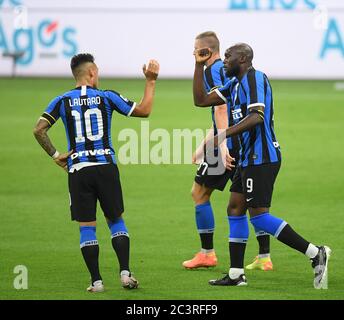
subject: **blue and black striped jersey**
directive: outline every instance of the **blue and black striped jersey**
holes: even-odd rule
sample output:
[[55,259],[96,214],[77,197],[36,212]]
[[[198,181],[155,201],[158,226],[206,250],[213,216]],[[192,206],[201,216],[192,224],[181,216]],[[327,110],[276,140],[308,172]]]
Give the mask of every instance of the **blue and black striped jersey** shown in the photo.
[[[217,59],[214,63],[206,67],[204,73],[204,84],[206,92],[208,93],[224,86],[225,84],[230,83],[234,80],[228,78],[225,73],[223,61],[221,59]],[[229,137],[227,140],[227,146],[232,156],[236,157],[239,153],[240,146],[239,142],[238,137]],[[234,125],[233,117],[231,111],[231,106],[232,100],[228,100],[227,104],[228,120],[229,126]],[[211,108],[211,113],[214,131],[215,136],[217,133],[217,129],[215,121],[215,115],[214,117],[215,108],[213,105]]]
[[101,90],[88,86],[83,86],[71,90],[52,100],[46,109],[42,116],[52,126],[60,117],[64,123],[68,144],[68,150],[74,150],[73,154],[68,159],[68,168],[70,169],[73,164],[90,162],[93,163],[116,163],[115,152],[112,145],[111,136],[111,124],[113,110],[123,115],[130,116],[135,107],[135,102],[130,101],[123,97],[115,91],[107,90]]
[[256,106],[260,106],[264,107],[264,122],[256,126],[250,130],[246,131],[239,135],[241,148],[240,151],[240,165],[244,167],[250,165],[257,165],[282,161],[279,143],[277,141],[274,130],[274,116],[272,91],[270,83],[266,75],[262,72],[251,68],[241,80],[239,84],[227,84],[223,87],[215,91],[226,101],[232,99],[233,106],[232,113],[235,124],[248,115],[249,109]]

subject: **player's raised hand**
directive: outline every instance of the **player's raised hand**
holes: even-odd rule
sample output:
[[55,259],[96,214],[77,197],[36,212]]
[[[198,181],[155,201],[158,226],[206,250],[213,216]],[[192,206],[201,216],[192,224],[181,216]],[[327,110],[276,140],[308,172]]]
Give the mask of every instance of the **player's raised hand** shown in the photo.
[[211,52],[210,48],[201,48],[199,49],[195,49],[193,55],[194,53],[196,63],[203,64],[212,56],[212,52]]
[[148,63],[148,67],[145,63],[143,66],[143,72],[147,80],[155,80],[158,78],[159,70],[160,67],[158,61],[154,60],[150,60]]
[[61,167],[66,171],[68,170],[67,165],[67,160],[70,155],[75,151],[72,150],[66,153],[62,154],[61,154],[55,159],[54,160],[54,161],[57,165]]

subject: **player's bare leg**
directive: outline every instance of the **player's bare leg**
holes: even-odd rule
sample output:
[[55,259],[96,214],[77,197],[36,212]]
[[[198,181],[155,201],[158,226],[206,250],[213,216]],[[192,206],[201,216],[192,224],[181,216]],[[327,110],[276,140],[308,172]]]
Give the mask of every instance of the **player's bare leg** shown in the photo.
[[194,182],[191,191],[191,195],[195,205],[199,205],[204,203],[210,200],[211,195],[213,191],[213,189],[209,188],[204,185],[199,185],[198,183]]
[[214,222],[214,218],[213,213],[210,202],[210,198],[213,190],[203,185],[194,182],[192,187],[191,194],[195,205],[196,217],[196,222],[201,242],[201,251],[195,254],[194,258],[183,262],[183,267],[190,269],[196,269],[202,267],[213,267],[217,265],[217,260],[213,245]]
[[104,287],[101,276],[99,270],[99,264],[98,260],[99,256],[99,247],[98,242],[96,236],[96,221],[89,222],[79,222],[80,230],[80,246],[83,257],[91,276],[91,285],[87,289],[87,291],[95,293],[102,292],[104,291]]

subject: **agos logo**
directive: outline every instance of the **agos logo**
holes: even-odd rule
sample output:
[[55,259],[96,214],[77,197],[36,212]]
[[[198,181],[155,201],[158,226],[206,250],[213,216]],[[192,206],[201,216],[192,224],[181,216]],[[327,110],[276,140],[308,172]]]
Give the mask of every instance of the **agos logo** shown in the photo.
[[[3,25],[0,19],[0,51],[5,52],[10,52],[17,51],[25,53],[17,62],[18,64],[27,65],[31,63],[37,57],[54,57],[61,56],[69,58],[76,54],[78,49],[76,39],[76,29],[69,26],[62,26],[58,20],[49,19],[49,18],[40,20],[33,25],[27,25],[27,20],[29,22],[27,9],[18,2],[13,0],[9,2],[13,6],[14,12],[14,19],[13,24],[7,24]],[[1,7],[4,1],[0,1],[0,13],[1,11]],[[17,4],[21,5],[19,8]]]
[[271,10],[280,10],[278,9],[287,10],[294,10],[299,8],[314,9],[316,7],[318,0],[267,0],[263,1],[253,0],[229,0],[228,8],[231,10],[260,10],[264,9]]
[[0,7],[7,2],[8,5],[11,6],[15,6],[22,5],[22,1],[18,0],[0,0]]

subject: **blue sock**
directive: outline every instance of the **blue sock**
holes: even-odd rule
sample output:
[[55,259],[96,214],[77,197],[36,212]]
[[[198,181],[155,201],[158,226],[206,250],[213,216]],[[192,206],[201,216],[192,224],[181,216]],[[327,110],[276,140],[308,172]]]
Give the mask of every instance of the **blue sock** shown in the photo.
[[209,201],[195,207],[195,215],[197,228],[200,236],[202,249],[205,250],[213,250],[213,239],[214,227],[215,227],[213,211]]
[[196,216],[196,222],[197,228],[199,233],[210,233],[214,232],[215,223],[214,221],[214,217],[211,205],[209,201],[208,202],[195,206]]
[[86,246],[97,245],[98,245],[98,242],[96,236],[96,227],[94,226],[81,226],[80,229],[80,248],[82,248]]
[[125,236],[129,237],[128,231],[127,229],[124,221],[123,218],[119,218],[114,222],[108,222],[108,226],[110,230],[112,239],[113,238],[119,236]]
[[254,226],[256,237],[257,240],[259,245],[259,255],[265,255],[270,254],[270,235],[266,232]]
[[228,216],[229,228],[230,228],[229,237],[229,242],[230,264],[230,271],[237,270],[235,269],[240,269],[240,273],[243,273],[244,256],[247,242],[249,234],[248,222],[246,214],[241,216]]
[[248,239],[249,234],[249,230],[247,216],[245,215],[241,215],[243,216],[228,216],[229,227],[230,231],[229,236],[229,242],[244,243],[246,243]]
[[98,257],[99,259],[99,249],[98,242],[96,236],[96,226],[80,226],[80,246],[83,257],[91,276],[92,282],[93,283],[98,280],[102,280],[99,270]]
[[279,218],[273,216],[269,213],[267,212],[262,214],[261,214],[250,219],[251,222],[255,229],[264,231],[268,233],[277,238],[280,233],[282,230],[287,224],[285,221]]
[[256,237],[267,235],[269,235],[268,233],[260,229],[253,225],[255,231]]
[[118,260],[120,268],[120,272],[125,271],[130,273],[129,264],[130,241],[128,231],[122,217],[120,217],[114,222],[109,222],[108,225],[111,233],[112,243],[113,248],[116,253]]

